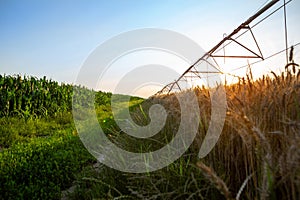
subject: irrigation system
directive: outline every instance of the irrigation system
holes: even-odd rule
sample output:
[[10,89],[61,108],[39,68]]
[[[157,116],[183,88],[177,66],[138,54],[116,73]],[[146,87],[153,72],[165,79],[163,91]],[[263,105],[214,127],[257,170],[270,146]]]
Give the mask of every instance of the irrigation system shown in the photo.
[[[283,4],[281,5],[273,11],[267,14],[265,14],[267,10],[268,10],[280,1],[281,0],[273,0],[266,4],[253,15],[246,20],[246,21],[242,23],[228,35],[223,34],[223,39],[207,52],[203,55],[185,70],[175,81],[168,84],[155,94],[154,95],[168,94],[174,92],[183,90],[182,82],[187,82],[193,79],[202,79],[204,74],[211,74],[211,76],[214,76],[222,74],[234,75],[227,73],[223,72],[220,68],[215,58],[241,58],[250,59],[255,58],[260,60],[250,64],[259,62],[274,56],[280,53],[286,52],[287,65],[288,63],[288,48],[289,50],[287,37],[288,39],[287,30],[286,9],[286,5],[290,3],[292,0],[287,1],[283,0]],[[285,45],[285,49],[270,56],[264,58],[260,47],[256,39],[252,29],[277,12],[282,9],[284,10],[284,23]],[[245,51],[247,52],[247,55],[242,54],[238,55],[225,55],[225,47],[231,44],[237,45]],[[239,38],[247,32],[250,33],[250,39],[254,42],[255,46],[254,49],[249,47],[238,40]],[[203,64],[209,65],[209,70],[201,65],[201,63]],[[259,21],[254,24],[255,19],[258,19],[258,17],[262,17]],[[235,70],[249,66],[251,64],[236,68]],[[298,43],[293,46],[299,45],[300,43]],[[264,13],[266,16],[263,16]]]

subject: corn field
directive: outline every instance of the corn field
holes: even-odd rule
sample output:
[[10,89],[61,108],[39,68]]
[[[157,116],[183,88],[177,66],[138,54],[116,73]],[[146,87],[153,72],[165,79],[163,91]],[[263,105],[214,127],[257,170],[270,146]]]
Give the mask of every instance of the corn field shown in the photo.
[[95,104],[98,105],[109,104],[110,102],[111,93],[107,92],[96,92],[80,86],[74,86],[69,84],[59,83],[55,81],[49,80],[44,77],[39,79],[34,77],[29,77],[17,75],[18,76],[12,76],[0,75],[0,117],[8,116],[31,117],[35,117],[52,116],[58,113],[69,111],[72,109],[72,102],[73,90],[76,89],[80,90],[80,103],[85,103],[89,95],[95,95]]
[[42,116],[53,115],[58,112],[70,111],[71,107],[72,87],[73,86],[64,84],[59,85],[57,81],[48,80],[44,77],[40,79],[32,77],[11,76],[0,75],[0,97],[1,95],[0,104],[0,116]]

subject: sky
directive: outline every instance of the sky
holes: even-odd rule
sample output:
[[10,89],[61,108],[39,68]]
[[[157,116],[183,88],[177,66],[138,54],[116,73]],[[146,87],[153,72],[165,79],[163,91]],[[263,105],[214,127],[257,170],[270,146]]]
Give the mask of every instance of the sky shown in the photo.
[[[171,30],[183,34],[199,44],[206,52],[222,39],[224,32],[228,34],[252,15],[268,1],[264,0],[245,0],[241,1],[225,0],[206,1],[192,0],[122,0],[99,1],[93,0],[86,1],[80,0],[51,0],[28,0],[24,1],[10,0],[0,0],[0,73],[9,75],[18,74],[40,77],[44,76],[60,82],[74,83],[82,65],[94,49],[107,40],[127,31],[144,28],[155,28]],[[284,48],[283,9],[253,30],[261,47],[263,53],[266,57]],[[299,10],[300,4],[299,0],[294,0],[287,5],[288,41],[289,45],[300,43],[300,14]],[[159,55],[153,53],[132,57],[133,59],[149,57],[149,62],[155,58],[160,62],[175,68],[179,74],[187,68],[189,63],[174,60],[179,59],[166,55],[164,51]],[[259,66],[254,70],[257,76],[271,71],[281,71],[283,58],[276,57],[280,61],[265,62],[263,66]],[[120,77],[113,77],[114,70],[126,72],[125,68],[119,69],[117,65],[105,82],[97,86],[99,90],[114,91],[113,79],[117,82]],[[239,62],[227,60],[221,63],[225,71],[232,72],[233,66],[239,66],[245,64],[245,60]],[[297,62],[300,53],[299,48],[295,48],[296,58]],[[273,69],[274,62],[278,63],[279,68]],[[282,0],[277,7],[284,1]]]

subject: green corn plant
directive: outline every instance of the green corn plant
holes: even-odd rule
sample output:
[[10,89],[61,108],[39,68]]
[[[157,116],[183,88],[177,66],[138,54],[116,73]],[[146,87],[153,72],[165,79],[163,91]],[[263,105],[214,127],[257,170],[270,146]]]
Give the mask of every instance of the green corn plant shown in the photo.
[[72,106],[72,102],[73,86],[66,84],[59,84],[58,82],[51,80],[47,80],[45,76],[39,79],[35,77],[29,77],[17,75],[13,76],[0,75],[0,95],[1,93],[0,105],[1,111],[0,116],[8,116],[19,115],[19,113],[26,113],[26,117],[29,114],[33,116],[54,115],[59,112],[71,111]]

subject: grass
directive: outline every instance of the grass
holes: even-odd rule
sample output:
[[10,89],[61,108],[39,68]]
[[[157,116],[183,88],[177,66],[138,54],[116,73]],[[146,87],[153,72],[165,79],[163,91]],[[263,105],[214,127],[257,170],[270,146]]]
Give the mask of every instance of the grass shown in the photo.
[[[76,179],[78,173],[87,168],[95,163],[95,158],[90,155],[81,142],[74,125],[72,113],[66,111],[64,112],[57,112],[52,115],[31,115],[27,117],[15,116],[14,114],[0,118],[0,199],[60,199],[62,191],[70,187]],[[110,105],[110,93],[97,92],[96,95],[96,108],[99,121],[107,134],[114,125]],[[143,100],[139,98],[132,97],[131,106]],[[125,97],[124,95],[116,95],[121,100],[120,107],[124,104],[122,101]],[[105,194],[105,185],[102,185],[101,194]]]
[[1,199],[22,199],[30,197],[32,199],[60,199],[60,190],[63,188],[69,187],[74,179],[74,175],[80,171],[81,171],[82,167],[90,163],[94,162],[94,158],[85,150],[78,137],[75,136],[71,133],[65,133],[60,136],[57,135],[50,137],[29,139],[31,140],[25,143],[20,143],[12,145],[10,148],[3,150],[0,154],[0,164],[1,168],[0,175],[0,186]]
[[[196,140],[182,157],[170,165],[160,170],[154,172],[141,174],[119,173],[115,177],[113,169],[102,166],[105,173],[95,174],[86,174],[77,181],[82,183],[72,199],[108,198],[109,199],[126,197],[136,199],[275,199],[288,199],[295,200],[300,198],[300,120],[300,72],[296,70],[295,72],[288,71],[278,75],[265,76],[255,81],[248,77],[239,80],[239,83],[225,86],[228,106],[224,127],[220,138],[214,149],[203,159],[199,160],[198,156],[199,148],[206,134],[210,117],[210,94],[207,88],[194,88],[193,91],[197,94],[201,116]],[[145,124],[149,123],[148,111],[150,106],[156,103],[163,104],[169,114],[166,125],[160,133],[149,139],[137,139],[126,135],[118,130],[111,133],[114,137],[112,141],[123,148],[135,152],[144,152],[159,149],[171,140],[178,129],[180,122],[180,111],[179,104],[174,94],[157,96],[143,102],[142,107],[136,107],[131,114],[137,124]],[[105,186],[107,190],[102,194],[110,194],[103,196],[96,192]],[[83,187],[82,182],[94,183],[93,187]],[[95,195],[85,196],[86,190]],[[110,188],[114,188],[123,192],[119,193]]]
[[[298,200],[300,195],[300,70],[291,70],[278,75],[274,73],[254,81],[250,75],[233,85],[225,85],[228,106],[223,130],[216,146],[206,157],[200,160],[198,156],[199,149],[206,134],[211,116],[211,103],[209,89],[197,87],[193,89],[198,98],[200,113],[200,119],[196,139],[183,156],[168,166],[154,172],[138,174],[120,172],[95,162],[82,145],[75,130],[70,112],[49,117],[23,119],[16,117],[5,117],[0,119],[0,144],[1,184],[0,199],[21,199],[25,197],[35,199],[46,198],[57,199],[61,198],[61,191],[73,186],[72,192],[63,197],[69,199],[246,199],[283,199]],[[155,136],[145,139],[139,139],[129,136],[117,127],[108,101],[112,94],[105,95],[98,93],[96,111],[99,123],[112,142],[124,149],[134,152],[146,152],[160,149],[172,139],[179,129],[181,113],[179,103],[174,94],[157,96],[147,100],[132,98],[129,110],[134,122],[140,125],[146,125],[150,122],[149,109],[153,104],[159,103],[164,106],[168,114],[165,127]],[[125,96],[119,96],[120,103],[117,105],[119,113],[129,105],[122,100]]]
[[25,120],[24,118],[14,117],[6,117],[0,118],[0,148],[8,148],[14,144],[27,142],[31,141],[31,139],[39,137],[49,137],[55,135],[63,135],[65,131],[70,129],[75,130],[71,122],[72,120],[72,116],[70,112],[65,112],[67,113],[62,113],[58,115],[54,118],[55,117],[47,117]]

